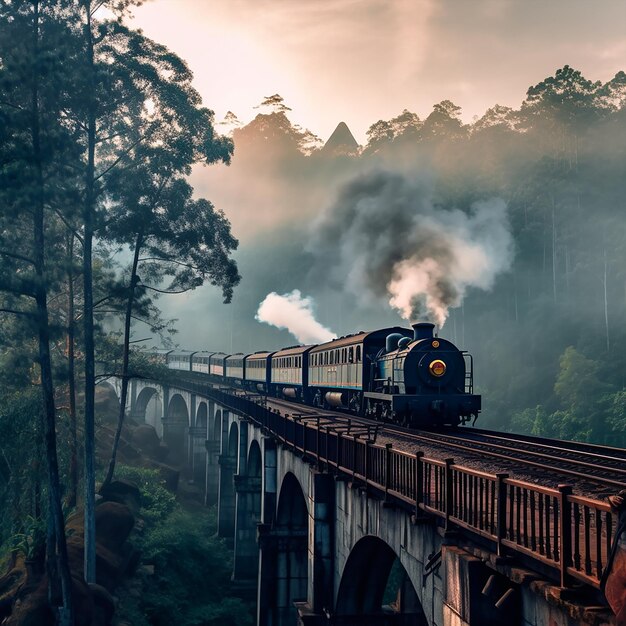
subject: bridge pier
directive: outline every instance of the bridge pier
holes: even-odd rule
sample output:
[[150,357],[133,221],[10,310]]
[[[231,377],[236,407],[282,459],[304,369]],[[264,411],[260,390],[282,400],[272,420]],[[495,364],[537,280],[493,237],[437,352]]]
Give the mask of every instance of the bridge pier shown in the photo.
[[256,585],[256,581],[258,574],[258,567],[259,553],[257,543],[257,525],[260,520],[260,511],[261,477],[237,474],[234,476],[236,497],[236,517],[234,558],[233,581],[252,582]]
[[206,506],[218,504],[219,488],[219,478],[220,474],[219,469],[220,445],[220,441],[215,439],[207,439],[205,442],[205,449],[207,455],[205,489],[205,497],[204,501]]
[[300,603],[305,604],[307,581],[307,564],[306,560],[308,537],[307,530],[302,528],[277,527],[271,528],[265,525],[259,525],[259,547],[261,555],[259,573],[258,618],[257,624],[270,626],[293,626],[298,618],[296,604]]
[[237,466],[237,459],[228,455],[220,454],[218,461],[220,470],[219,479],[218,514],[218,521],[217,532],[218,536],[234,540],[236,496],[233,482],[235,473]]
[[335,499],[335,480],[333,476],[311,470],[310,480],[311,486],[309,492],[309,525],[312,535],[308,545],[309,582],[307,597],[309,607],[316,613],[331,612],[334,605],[333,595],[334,585],[334,565]]
[[239,458],[239,452],[238,429],[236,424],[229,425],[230,420],[228,411],[223,411],[222,426],[222,448],[218,461],[220,469],[219,474],[219,487],[217,525],[217,535],[234,541],[235,523],[236,496],[234,486],[234,476],[237,470]]
[[269,437],[264,436],[261,441],[262,459],[261,523],[257,527],[257,538],[259,553],[257,597],[257,625],[271,624],[271,611],[276,593],[276,583],[274,575],[276,568],[276,542],[270,532],[275,519],[277,496],[277,450],[275,441]]

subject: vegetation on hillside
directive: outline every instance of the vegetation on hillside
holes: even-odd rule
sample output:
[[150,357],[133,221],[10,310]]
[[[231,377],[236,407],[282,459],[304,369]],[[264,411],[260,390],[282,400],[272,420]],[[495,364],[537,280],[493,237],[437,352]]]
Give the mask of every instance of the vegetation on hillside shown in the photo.
[[232,553],[216,535],[215,510],[197,506],[190,510],[181,506],[172,494],[165,489],[156,471],[123,466],[118,469],[119,477],[127,479],[140,486],[142,498],[141,518],[145,521],[142,530],[131,539],[142,551],[141,564],[138,572],[140,593],[132,593],[132,588],[137,589],[137,581],[121,592],[118,620],[127,622],[135,626],[167,626],[174,624],[181,626],[249,626],[253,625],[252,608],[230,594],[230,578],[232,571]]

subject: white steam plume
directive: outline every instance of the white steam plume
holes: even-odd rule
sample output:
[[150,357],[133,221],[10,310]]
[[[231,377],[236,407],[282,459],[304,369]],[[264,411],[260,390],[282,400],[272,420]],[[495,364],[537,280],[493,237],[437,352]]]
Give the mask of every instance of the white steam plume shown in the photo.
[[313,313],[314,302],[311,297],[303,297],[299,289],[295,289],[290,293],[280,295],[275,292],[268,294],[259,306],[255,319],[281,329],[287,329],[302,344],[323,343],[336,338],[335,334],[316,320]]
[[310,249],[319,261],[316,265],[319,271],[330,271],[331,279],[348,288],[362,299],[386,296],[390,305],[408,320],[429,319],[441,327],[447,319],[450,308],[460,306],[468,288],[491,289],[498,274],[509,269],[513,258],[513,242],[505,203],[498,198],[474,203],[467,212],[434,206],[430,186],[422,182],[409,181],[402,175],[378,172],[353,181],[342,190],[336,204],[322,217]]

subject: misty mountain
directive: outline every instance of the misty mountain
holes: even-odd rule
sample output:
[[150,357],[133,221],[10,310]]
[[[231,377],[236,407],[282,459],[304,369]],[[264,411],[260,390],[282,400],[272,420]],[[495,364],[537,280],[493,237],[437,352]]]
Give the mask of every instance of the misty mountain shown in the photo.
[[321,151],[324,155],[341,156],[357,156],[360,147],[345,122],[341,121],[338,125],[324,145]]
[[[596,418],[593,427],[554,391],[557,380],[572,359],[562,360],[569,346],[594,364],[608,364],[601,371],[608,388],[616,393],[626,384],[626,238],[626,169],[626,79],[622,71],[605,84],[589,80],[568,65],[531,87],[518,109],[495,105],[472,124],[463,124],[459,107],[449,101],[438,102],[423,120],[407,108],[393,119],[374,121],[368,132],[368,143],[360,152],[346,124],[341,123],[322,149],[302,150],[304,131],[289,118],[293,113],[287,108],[261,114],[233,133],[235,154],[232,165],[194,171],[194,187],[226,212],[241,243],[237,257],[243,278],[230,308],[220,304],[218,295],[207,289],[192,295],[176,315],[185,320],[179,340],[185,347],[202,337],[202,347],[251,350],[280,347],[294,342],[288,333],[254,321],[258,306],[270,292],[285,295],[296,289],[315,302],[318,321],[338,334],[402,323],[385,296],[385,276],[376,278],[383,289],[369,293],[359,287],[363,282],[362,266],[342,257],[341,264],[328,251],[348,227],[332,214],[354,182],[385,173],[412,186],[427,188],[434,219],[456,210],[469,216],[475,203],[498,202],[505,206],[513,240],[514,257],[509,271],[499,273],[489,293],[469,287],[439,332],[475,356],[477,385],[485,397],[482,425],[510,428],[512,424],[538,433],[599,439],[609,413]],[[376,255],[376,244],[387,237],[398,239],[398,257],[412,253],[406,242],[420,242],[419,237],[395,234],[398,195],[390,191],[372,214],[381,216],[374,239],[360,241],[359,231],[353,231],[355,245],[362,245],[364,254]],[[366,216],[367,203],[376,201],[366,189],[354,202],[355,215]],[[530,417],[524,411],[542,407]]]

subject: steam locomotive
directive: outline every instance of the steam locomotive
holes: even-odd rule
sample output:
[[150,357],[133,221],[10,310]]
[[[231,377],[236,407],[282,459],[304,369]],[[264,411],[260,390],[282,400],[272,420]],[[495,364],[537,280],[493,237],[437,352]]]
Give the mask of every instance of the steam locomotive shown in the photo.
[[434,324],[416,323],[412,330],[396,327],[348,335],[320,345],[294,346],[274,352],[239,353],[231,355],[209,352],[171,351],[163,354],[168,368],[193,372],[222,380],[226,383],[273,396],[286,398],[324,409],[338,409],[412,427],[440,425],[458,425],[478,416],[481,406],[481,396],[473,394],[473,363],[471,355],[458,349],[452,343],[433,334]]

